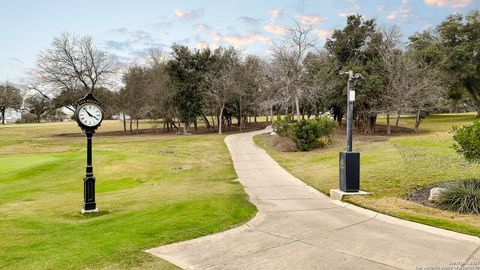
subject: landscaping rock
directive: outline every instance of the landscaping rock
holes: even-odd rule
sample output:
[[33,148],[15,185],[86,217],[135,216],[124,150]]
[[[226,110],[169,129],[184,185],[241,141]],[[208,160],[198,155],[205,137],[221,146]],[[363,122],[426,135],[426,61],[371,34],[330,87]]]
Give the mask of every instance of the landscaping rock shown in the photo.
[[430,190],[430,194],[428,200],[429,201],[435,203],[437,203],[439,199],[440,194],[447,189],[445,188],[435,187]]

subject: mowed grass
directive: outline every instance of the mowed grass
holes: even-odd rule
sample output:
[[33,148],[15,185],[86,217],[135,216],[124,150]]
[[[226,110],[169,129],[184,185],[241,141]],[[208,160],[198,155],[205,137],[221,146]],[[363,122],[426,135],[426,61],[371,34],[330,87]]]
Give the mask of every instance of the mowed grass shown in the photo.
[[[236,177],[228,151],[223,142],[224,137],[219,135],[161,136],[140,136],[94,137],[94,171],[96,178],[96,200],[100,213],[86,216],[79,214],[83,204],[83,180],[85,168],[85,137],[65,137],[56,135],[64,133],[81,133],[75,123],[43,123],[0,126],[0,269],[174,269],[173,265],[144,252],[145,249],[193,238],[224,230],[251,219],[257,209],[250,203],[240,184],[233,181]],[[116,121],[105,121],[98,131],[121,130],[121,123]],[[151,127],[152,123],[142,123],[143,128]]]
[[[392,137],[386,141],[362,142],[354,141],[354,149],[361,152],[361,189],[375,193],[370,196],[354,196],[346,200],[354,204],[394,216],[459,232],[480,236],[480,216],[454,213],[425,206],[406,200],[409,190],[439,182],[464,179],[480,179],[480,165],[470,164],[452,149],[453,140],[450,131],[452,126],[470,123],[475,119],[475,114],[450,114],[446,115],[431,115],[422,123],[421,127],[425,132],[396,137]],[[338,152],[344,150],[346,143],[342,140],[335,140],[333,144],[324,149],[307,152],[279,152],[272,148],[268,136],[255,136],[255,142],[266,149],[271,156],[290,172],[312,186],[327,194],[331,188],[338,188]],[[401,118],[400,124],[407,127],[413,127],[414,119],[410,117]],[[386,119],[379,119],[380,124]]]

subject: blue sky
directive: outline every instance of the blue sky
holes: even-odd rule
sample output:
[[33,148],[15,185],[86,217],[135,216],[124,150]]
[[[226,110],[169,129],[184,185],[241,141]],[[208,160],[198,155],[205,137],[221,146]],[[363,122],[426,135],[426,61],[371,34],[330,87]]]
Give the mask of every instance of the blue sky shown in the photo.
[[405,38],[410,34],[435,26],[447,16],[455,12],[463,13],[480,8],[480,0],[386,0],[382,1],[338,0],[295,1],[291,0],[252,1],[240,0],[204,1],[94,0],[71,1],[63,0],[0,0],[0,82],[7,80],[16,83],[24,83],[28,82],[38,54],[48,48],[53,38],[66,31],[76,35],[90,35],[94,37],[98,45],[110,53],[117,55],[119,60],[127,64],[142,63],[149,48],[162,48],[168,52],[170,45],[175,42],[198,48],[205,46],[233,45],[240,48],[246,52],[268,57],[272,41],[279,41],[283,32],[283,27],[292,25],[294,19],[313,24],[318,47],[321,48],[333,29],[343,28],[346,14],[359,13],[368,18],[376,18],[379,25],[389,26],[398,25]]

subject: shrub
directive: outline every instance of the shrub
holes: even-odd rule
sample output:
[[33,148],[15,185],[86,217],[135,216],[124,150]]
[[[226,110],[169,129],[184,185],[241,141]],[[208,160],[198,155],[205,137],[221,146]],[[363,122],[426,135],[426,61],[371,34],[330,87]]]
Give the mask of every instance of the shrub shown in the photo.
[[289,115],[286,115],[281,121],[278,116],[276,123],[275,121],[273,127],[274,130],[279,136],[286,137],[288,136],[290,127],[292,126],[291,121],[291,119]]
[[[289,135],[296,144],[298,149],[302,151],[307,151],[313,149],[317,147],[323,147],[327,143],[336,126],[336,122],[326,117],[322,117],[318,119],[307,120],[303,120],[291,126],[289,133]],[[322,144],[318,141],[321,137],[326,139]]]
[[327,144],[328,143],[329,143],[331,135],[333,134],[336,128],[337,126],[338,128],[338,123],[335,121],[327,117],[324,116],[316,119],[319,122],[320,126],[321,133],[320,136],[321,137],[325,138]]
[[456,151],[464,156],[467,161],[472,162],[480,162],[480,121],[476,120],[472,125],[466,125],[459,127],[454,127],[453,130],[454,134],[453,138],[455,142],[453,146]]
[[450,183],[446,186],[446,190],[441,193],[439,197],[439,204],[443,206],[447,209],[461,213],[480,213],[480,180],[468,180],[466,181],[458,181]]
[[37,116],[29,112],[25,112],[21,114],[21,118],[16,121],[16,123],[36,123],[37,121]]

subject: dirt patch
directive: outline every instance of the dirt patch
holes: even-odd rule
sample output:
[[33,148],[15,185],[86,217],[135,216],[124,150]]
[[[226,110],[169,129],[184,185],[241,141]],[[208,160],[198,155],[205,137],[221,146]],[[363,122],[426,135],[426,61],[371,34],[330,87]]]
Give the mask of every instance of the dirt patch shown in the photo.
[[296,144],[289,138],[287,137],[283,137],[275,135],[271,135],[265,134],[265,138],[270,141],[271,146],[277,151],[286,152],[294,152],[298,151]]
[[[156,135],[160,136],[173,135],[177,135],[179,134],[177,130],[171,131],[173,132],[168,132],[162,128],[151,128],[147,129],[139,129],[138,132],[135,129],[131,134],[128,130],[126,133],[122,130],[102,132],[95,133],[95,136],[149,136]],[[235,125],[224,131],[223,134],[230,134],[246,132],[254,131],[264,129],[272,123],[268,122],[258,122],[256,123],[248,123],[246,127],[241,129]],[[213,129],[208,129],[205,127],[199,127],[195,131],[192,126],[190,132],[192,135],[199,134],[214,134]],[[81,132],[76,132],[74,133],[65,133],[53,135],[56,137],[85,137]]]

